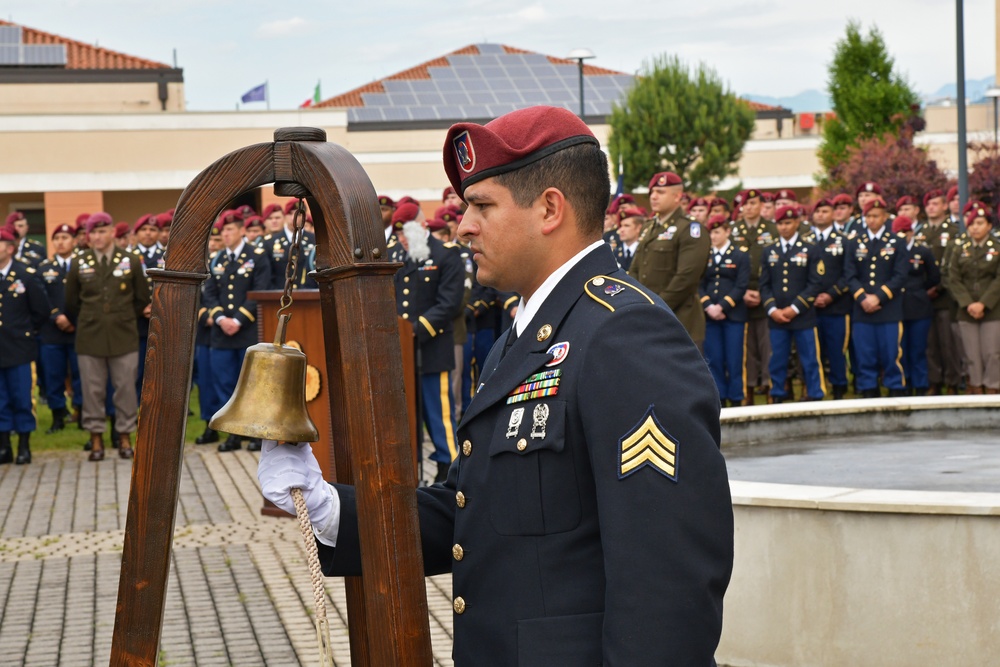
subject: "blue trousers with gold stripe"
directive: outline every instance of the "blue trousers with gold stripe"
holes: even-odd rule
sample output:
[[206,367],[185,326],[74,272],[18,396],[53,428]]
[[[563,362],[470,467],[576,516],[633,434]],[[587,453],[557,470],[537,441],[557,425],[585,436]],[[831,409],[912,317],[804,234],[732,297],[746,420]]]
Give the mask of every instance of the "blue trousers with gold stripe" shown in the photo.
[[66,378],[69,374],[73,394],[72,401],[74,407],[79,409],[82,405],[82,393],[80,376],[74,343],[66,344],[42,344],[40,354],[43,361],[42,371],[45,376],[44,387],[47,405],[51,410],[66,409]]
[[745,346],[747,324],[742,322],[707,320],[704,347],[704,355],[717,386],[721,400],[744,401],[746,389]]
[[32,406],[32,371],[30,362],[10,367],[0,369],[0,432],[30,433],[36,429],[36,421]]
[[908,320],[904,321],[901,345],[903,355],[902,360],[904,371],[904,377],[909,385],[919,392],[929,388],[929,376],[927,354],[927,343],[933,317],[924,319]]
[[783,329],[773,328],[769,330],[772,354],[769,364],[769,370],[772,381],[771,396],[775,398],[786,398],[785,384],[791,352],[792,341],[794,340],[804,375],[804,379],[809,399],[820,399],[824,397],[824,382],[822,366],[819,357],[819,342],[816,327],[804,329]]
[[[231,349],[209,348],[211,382],[213,383],[214,397],[217,403],[217,409],[221,408],[231,397],[235,389],[246,353],[246,349]],[[209,416],[202,419],[210,419],[212,415]]]
[[[465,365],[463,372],[462,399],[462,413],[466,412],[475,392],[475,385],[478,381],[478,376],[482,365],[493,346],[496,336],[492,329],[483,329],[469,334],[464,349]],[[474,372],[469,371],[474,368]]]
[[456,456],[454,410],[451,392],[450,373],[446,371],[439,373],[425,373],[421,375],[422,418],[434,446],[434,451],[429,458],[435,462],[449,464]]
[[903,326],[901,322],[876,323],[864,323],[855,321],[852,327],[852,338],[857,357],[855,372],[856,385],[859,392],[877,390],[880,371],[882,373],[882,385],[891,390],[903,389],[906,385],[902,363],[901,341]]
[[817,315],[817,330],[819,335],[821,356],[826,358],[829,363],[829,381],[833,387],[846,387],[848,383],[847,374],[847,364],[849,321],[849,315]]

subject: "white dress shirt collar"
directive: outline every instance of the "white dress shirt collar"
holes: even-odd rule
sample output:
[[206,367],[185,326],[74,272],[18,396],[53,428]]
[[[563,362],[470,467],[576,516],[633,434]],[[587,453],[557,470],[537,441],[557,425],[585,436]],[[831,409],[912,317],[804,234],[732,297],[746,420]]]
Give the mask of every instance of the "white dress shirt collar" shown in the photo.
[[582,250],[558,268],[542,283],[528,301],[522,297],[514,321],[516,335],[520,336],[527,327],[536,313],[540,310],[543,303],[563,277],[580,261],[588,254],[605,243],[603,239],[599,239]]

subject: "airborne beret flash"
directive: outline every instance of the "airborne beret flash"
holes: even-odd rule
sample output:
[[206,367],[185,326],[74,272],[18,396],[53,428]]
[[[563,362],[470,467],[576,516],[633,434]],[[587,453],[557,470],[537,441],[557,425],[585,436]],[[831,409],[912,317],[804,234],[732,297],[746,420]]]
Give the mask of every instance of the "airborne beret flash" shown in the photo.
[[856,188],[855,196],[859,195],[862,192],[866,192],[875,194],[881,196],[883,195],[883,191],[879,184],[873,181],[866,181]]
[[458,222],[462,213],[453,207],[449,206],[442,206],[435,210],[433,218],[441,221],[446,224],[450,222]]
[[977,208],[989,209],[985,204],[978,200],[972,199],[966,203],[963,209],[963,214],[968,214],[972,209]]
[[912,231],[913,225],[913,221],[908,216],[902,215],[897,215],[892,222],[892,230],[893,234],[900,234],[900,233]]
[[676,174],[672,172],[661,172],[656,174],[650,179],[648,188],[651,190],[655,187],[669,187],[682,185],[682,179]]
[[749,189],[741,192],[741,201],[744,203],[753,198],[761,199],[761,191],[754,189]]
[[767,203],[774,203],[776,198],[774,194],[770,192],[761,192],[761,198],[762,202]]
[[711,200],[709,208],[713,208],[717,206],[722,206],[728,211],[731,209],[730,205],[728,201],[720,197],[716,197]]
[[865,205],[863,210],[863,214],[867,215],[870,211],[876,208],[888,210],[888,208],[885,201],[879,196],[874,199],[870,201]]
[[63,223],[54,228],[51,234],[51,239],[54,239],[57,234],[64,233],[73,236],[76,234],[76,228],[72,225],[66,224],[68,223]]
[[624,192],[623,194],[616,196],[609,205],[606,211],[606,215],[617,215],[622,207],[635,204],[635,200],[633,196]]
[[707,229],[710,231],[716,228],[729,224],[729,220],[727,216],[719,214],[715,214],[710,217],[706,225]]
[[781,200],[783,199],[793,201],[797,201],[797,197],[794,191],[785,189],[783,189],[778,191],[775,195],[775,200]]
[[778,208],[775,214],[775,222],[780,222],[784,220],[797,220],[800,216],[800,208],[797,204],[792,206],[782,206]]
[[709,209],[709,203],[707,199],[703,197],[698,197],[691,200],[687,206],[687,212],[690,213],[691,209],[697,206],[701,206]]
[[138,219],[133,229],[133,232],[138,232],[142,227],[147,225],[159,228],[156,214],[145,214]]
[[264,228],[264,220],[262,217],[255,215],[251,215],[245,219],[244,224],[244,229],[248,229],[252,227],[257,227]]
[[386,206],[392,208],[394,208],[396,204],[391,198],[385,195],[378,195],[378,202],[380,206]]
[[548,106],[535,106],[508,113],[483,125],[472,123],[457,123],[449,129],[443,149],[444,168],[453,187],[463,197],[466,188],[479,181],[526,166],[566,148],[589,143],[599,148],[599,143],[588,126],[574,114],[566,109]]
[[405,223],[416,220],[420,209],[416,204],[410,203],[401,203],[396,208],[392,216],[392,222],[394,229],[401,230]]
[[100,212],[89,215],[86,224],[86,229],[88,233],[92,232],[96,227],[110,226],[114,226],[114,222],[110,215],[105,212]]
[[992,227],[993,223],[991,212],[986,206],[980,206],[967,212],[965,216],[965,221],[968,226],[970,224],[975,220],[979,218],[984,218]]
[[211,231],[211,236],[220,236],[221,232],[224,222],[220,217],[213,224]]
[[828,207],[832,208],[833,206],[832,201],[826,198],[820,198],[813,206],[813,212],[815,213],[816,210],[823,207]]
[[624,220],[628,218],[639,217],[646,217],[647,213],[644,208],[633,206],[626,206],[619,209],[617,216],[619,220]]

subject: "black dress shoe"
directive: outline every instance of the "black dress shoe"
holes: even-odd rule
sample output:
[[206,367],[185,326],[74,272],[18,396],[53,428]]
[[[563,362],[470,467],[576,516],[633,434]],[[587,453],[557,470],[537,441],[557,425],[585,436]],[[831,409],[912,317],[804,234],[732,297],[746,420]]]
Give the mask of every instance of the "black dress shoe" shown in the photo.
[[13,453],[11,447],[10,434],[9,432],[0,433],[0,464],[8,464],[13,462]]
[[226,452],[239,450],[243,447],[240,438],[234,435],[229,435],[226,440],[219,445],[217,449],[220,452]]
[[30,439],[30,433],[27,432],[18,434],[19,438],[18,444],[17,455],[15,463],[18,465],[27,464],[31,464]]
[[220,439],[219,434],[216,430],[206,427],[206,428],[202,435],[198,436],[195,441],[196,444],[209,444],[218,442]]
[[261,451],[262,447],[261,439],[257,438],[250,438],[247,448],[248,451]]
[[53,422],[50,428],[45,432],[48,434],[52,434],[62,430],[65,428],[65,419],[68,414],[66,408],[53,410]]
[[84,444],[83,446],[83,450],[86,451],[91,451],[92,449],[92,444],[91,440],[88,439]]

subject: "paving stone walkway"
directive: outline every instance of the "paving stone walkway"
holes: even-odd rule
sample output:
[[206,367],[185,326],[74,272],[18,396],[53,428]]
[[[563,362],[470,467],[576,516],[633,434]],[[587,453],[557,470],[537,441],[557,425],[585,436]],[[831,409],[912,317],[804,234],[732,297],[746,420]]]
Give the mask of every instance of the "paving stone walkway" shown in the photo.
[[[262,501],[256,477],[258,455],[244,451],[222,454],[212,448],[189,445],[185,453],[159,660],[161,667],[190,666],[318,665],[312,610],[313,596],[300,535],[294,520],[260,516]],[[83,453],[37,453],[31,466],[0,465],[0,570],[0,666],[86,667],[109,664],[131,467],[131,462],[112,458],[100,463],[87,463]],[[451,666],[452,622],[450,576],[427,578],[427,591],[435,666]],[[345,589],[341,578],[325,580],[335,665],[350,665]]]

